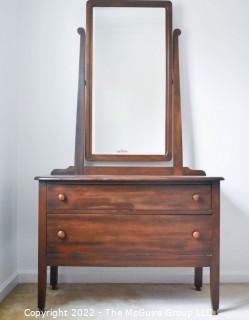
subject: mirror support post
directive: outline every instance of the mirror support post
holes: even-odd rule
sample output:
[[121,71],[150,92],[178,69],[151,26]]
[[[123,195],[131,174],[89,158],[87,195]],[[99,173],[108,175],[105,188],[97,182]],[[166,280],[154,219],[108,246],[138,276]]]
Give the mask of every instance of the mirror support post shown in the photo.
[[65,169],[56,169],[52,170],[51,175],[67,175],[84,174],[85,168],[85,88],[86,84],[85,75],[85,47],[86,39],[85,30],[79,27],[77,31],[80,36],[80,44],[79,67],[78,90],[77,106],[76,125],[75,150],[74,166],[70,166]]
[[85,150],[85,84],[86,86],[85,79],[85,30],[82,28],[78,28],[78,32],[80,36],[80,46],[79,69],[78,89],[77,110],[76,130],[75,149],[75,158],[74,162],[75,170],[75,174],[84,174]]
[[183,166],[182,140],[182,131],[181,110],[181,106],[180,87],[179,64],[179,37],[182,32],[178,29],[173,30],[173,166],[178,168]]

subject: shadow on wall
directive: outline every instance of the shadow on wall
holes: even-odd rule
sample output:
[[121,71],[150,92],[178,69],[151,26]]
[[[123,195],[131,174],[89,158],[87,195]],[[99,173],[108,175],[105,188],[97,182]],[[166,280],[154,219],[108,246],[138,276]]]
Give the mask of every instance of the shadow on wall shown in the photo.
[[[248,242],[247,242],[249,230],[249,215],[238,207],[230,199],[226,194],[222,193],[221,196],[221,281],[223,276],[226,277],[226,274],[229,273],[229,281],[249,282],[249,266],[247,257],[249,253],[248,248]],[[241,264],[241,260],[245,260],[245,264]],[[225,265],[227,269],[223,269],[223,265]]]

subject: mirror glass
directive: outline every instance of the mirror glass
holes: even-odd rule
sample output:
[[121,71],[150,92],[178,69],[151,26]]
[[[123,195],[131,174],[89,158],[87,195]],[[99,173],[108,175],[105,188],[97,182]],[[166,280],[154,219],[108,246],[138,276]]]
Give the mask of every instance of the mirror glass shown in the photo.
[[165,31],[166,19],[165,8],[156,8],[102,7],[93,7],[92,82],[92,121],[91,127],[92,133],[92,154],[99,155],[165,155],[166,133],[166,46]]

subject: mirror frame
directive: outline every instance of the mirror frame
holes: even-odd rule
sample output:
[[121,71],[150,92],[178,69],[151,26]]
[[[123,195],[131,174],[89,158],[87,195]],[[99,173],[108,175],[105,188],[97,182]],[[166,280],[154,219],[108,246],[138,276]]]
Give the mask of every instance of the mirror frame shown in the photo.
[[[169,1],[135,1],[123,0],[119,1],[111,0],[90,0],[87,2],[86,25],[86,94],[86,121],[85,125],[86,131],[86,159],[92,161],[148,161],[146,162],[155,161],[170,161],[172,158],[172,92],[173,67],[172,54],[172,3]],[[166,101],[165,106],[166,110],[165,129],[165,133],[166,137],[165,142],[165,154],[161,155],[154,155],[112,154],[93,154],[92,151],[92,73],[93,51],[93,7],[132,7],[165,8],[166,24],[165,23],[166,62]]]

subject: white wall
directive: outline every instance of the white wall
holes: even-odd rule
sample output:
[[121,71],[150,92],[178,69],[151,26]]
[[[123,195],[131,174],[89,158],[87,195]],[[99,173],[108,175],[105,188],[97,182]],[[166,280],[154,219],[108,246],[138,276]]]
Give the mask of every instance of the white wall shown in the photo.
[[[248,252],[249,234],[249,207],[248,186],[249,172],[248,168],[249,150],[248,146],[249,128],[248,124],[249,114],[249,33],[249,1],[245,0],[234,1],[230,0],[218,1],[179,0],[174,2],[174,23],[183,30],[181,41],[182,83],[182,97],[185,124],[188,116],[192,121],[192,140],[195,155],[194,160],[195,167],[205,169],[208,175],[221,175],[227,179],[222,183],[221,214],[221,277],[228,277],[236,280],[249,281],[249,256]],[[189,146],[185,142],[185,149]],[[187,116],[188,111],[191,115]]]
[[18,91],[19,113],[19,137],[18,150],[19,154],[18,173],[18,267],[21,273],[24,274],[36,271],[37,261],[37,216],[38,186],[34,179],[35,175],[48,174],[54,168],[64,167],[73,163],[74,153],[74,139],[76,114],[78,67],[79,39],[77,28],[84,25],[84,5],[83,1],[49,0],[38,1],[28,0],[21,0],[19,4],[19,58],[18,62],[19,68],[19,86]]
[[[183,32],[180,40],[181,59],[182,103],[183,111],[185,164],[198,169],[205,169],[208,175],[224,175],[226,180],[222,185],[221,263],[222,279],[228,281],[249,281],[249,256],[246,251],[249,240],[249,208],[247,178],[249,178],[247,164],[249,155],[247,139],[249,128],[246,122],[249,116],[248,96],[249,88],[249,21],[248,16],[249,4],[247,0],[236,1],[236,8],[233,0],[174,0],[174,25],[181,28]],[[79,37],[76,33],[77,26],[85,26],[85,2],[80,0],[69,1],[65,0],[19,0],[18,16],[19,49],[18,62],[19,70],[18,84],[18,204],[18,267],[21,281],[35,280],[37,264],[37,184],[33,179],[35,175],[47,174],[54,168],[63,168],[73,163],[75,121],[76,107]],[[64,280],[79,280],[78,272],[84,272],[83,281],[168,281],[189,281],[192,270],[178,270],[177,276],[173,276],[175,271],[166,269],[112,269],[112,273],[106,268],[100,269],[78,269],[72,274],[72,269],[67,269],[70,275],[64,276]],[[14,139],[13,129],[6,125],[11,134],[8,139]],[[8,161],[4,168],[8,168],[12,165]]]
[[17,163],[16,159],[17,155],[17,121],[16,80],[16,0],[1,0],[0,3],[0,300],[9,291],[16,281],[17,274],[16,243],[16,186],[17,176],[16,171]]

